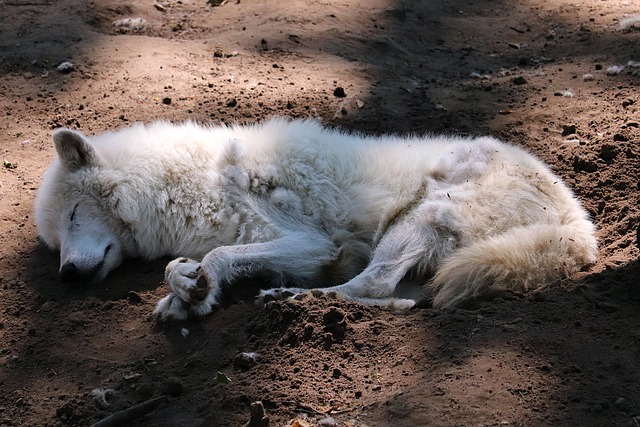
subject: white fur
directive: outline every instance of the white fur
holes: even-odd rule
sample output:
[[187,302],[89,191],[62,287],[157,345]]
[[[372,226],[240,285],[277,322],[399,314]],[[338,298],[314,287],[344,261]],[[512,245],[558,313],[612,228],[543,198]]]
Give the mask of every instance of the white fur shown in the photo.
[[[255,126],[205,127],[190,123],[176,125],[163,122],[136,126],[88,138],[70,130],[57,130],[53,136],[58,155],[46,173],[36,201],[36,220],[41,238],[51,247],[60,249],[64,279],[96,282],[127,257],[152,259],[167,255],[183,257],[168,264],[165,277],[172,290],[155,308],[160,317],[181,319],[209,313],[216,303],[221,286],[258,273],[268,273],[280,283],[295,286],[294,291],[333,285],[327,289],[364,303],[398,307],[412,306],[413,300],[394,299],[396,285],[404,279],[421,280],[437,307],[452,306],[488,292],[507,290],[524,291],[556,280],[595,260],[597,249],[592,222],[569,189],[548,168],[526,151],[491,138],[421,137],[368,137],[329,130],[315,122],[275,119]],[[282,290],[263,291],[263,297],[283,295]]]

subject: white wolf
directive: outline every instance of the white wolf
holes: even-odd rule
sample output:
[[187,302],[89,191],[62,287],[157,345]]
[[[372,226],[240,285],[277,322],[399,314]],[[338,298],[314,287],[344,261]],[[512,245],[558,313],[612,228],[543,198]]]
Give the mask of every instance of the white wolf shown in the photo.
[[[316,122],[275,119],[254,126],[204,127],[190,122],[177,125],[163,122],[133,127],[88,138],[78,132],[61,128],[52,134],[58,156],[46,172],[36,200],[36,221],[42,240],[61,252],[60,278],[64,282],[99,282],[126,257],[139,257],[148,260],[168,255],[181,257],[169,263],[164,276],[172,291],[155,307],[159,317],[180,319],[209,313],[218,300],[221,288],[243,277],[266,273],[277,279],[275,286],[292,286],[292,294],[318,287],[367,304],[403,307],[412,306],[413,300],[394,298],[394,289],[403,279],[422,280],[436,307],[454,306],[479,295],[497,291],[525,291],[563,277],[596,259],[597,247],[593,224],[570,190],[543,163],[521,149],[490,138],[422,137],[367,137],[326,129]],[[276,289],[261,292],[263,297],[283,297],[288,291]]]

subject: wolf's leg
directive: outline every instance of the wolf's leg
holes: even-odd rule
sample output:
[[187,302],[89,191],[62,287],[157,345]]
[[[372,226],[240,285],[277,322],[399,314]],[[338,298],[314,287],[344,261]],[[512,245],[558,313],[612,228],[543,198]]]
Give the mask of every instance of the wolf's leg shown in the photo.
[[[358,301],[365,304],[404,308],[412,306],[415,302],[411,300],[397,300],[393,298],[395,287],[411,269],[418,274],[426,275],[435,271],[440,262],[458,246],[460,232],[456,231],[460,225],[447,202],[430,201],[424,203],[411,211],[387,230],[376,247],[369,264],[361,273],[342,285],[313,290],[317,292],[329,293],[334,292],[350,300]],[[307,292],[303,289],[275,289],[261,292],[262,299],[278,298],[296,291]]]
[[212,311],[212,306],[216,305],[221,283],[231,283],[236,278],[266,271],[274,272],[294,281],[298,281],[300,285],[311,283],[321,267],[335,257],[337,247],[326,233],[307,231],[297,231],[270,242],[220,247],[213,250],[199,263],[185,258],[179,258],[169,263],[165,273],[165,281],[171,286],[171,293],[159,302],[154,312],[162,318],[185,319],[190,314],[198,316],[205,315]]

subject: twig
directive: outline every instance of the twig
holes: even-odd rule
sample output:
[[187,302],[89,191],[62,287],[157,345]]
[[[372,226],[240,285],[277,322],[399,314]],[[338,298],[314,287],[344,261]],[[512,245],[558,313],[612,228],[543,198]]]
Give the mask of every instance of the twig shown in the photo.
[[153,398],[118,412],[114,413],[99,421],[93,424],[91,427],[115,427],[120,426],[153,411],[161,404],[167,400],[167,396],[161,396],[159,397]]

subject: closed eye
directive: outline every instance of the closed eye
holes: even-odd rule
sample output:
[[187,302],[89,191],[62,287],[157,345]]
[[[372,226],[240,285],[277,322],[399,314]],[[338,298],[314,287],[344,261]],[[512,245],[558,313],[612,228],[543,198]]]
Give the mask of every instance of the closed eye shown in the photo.
[[72,212],[70,217],[70,221],[73,221],[76,213],[76,211],[78,208],[79,204],[76,204]]

